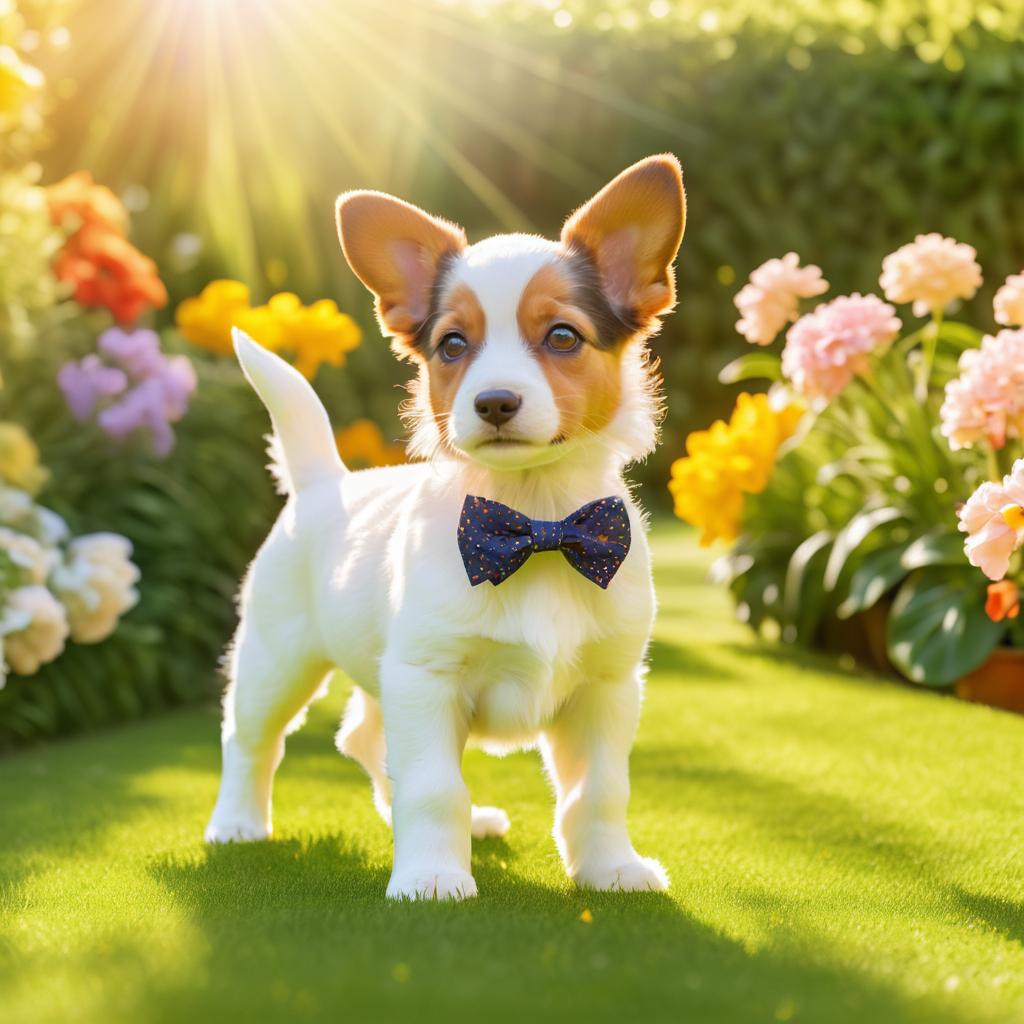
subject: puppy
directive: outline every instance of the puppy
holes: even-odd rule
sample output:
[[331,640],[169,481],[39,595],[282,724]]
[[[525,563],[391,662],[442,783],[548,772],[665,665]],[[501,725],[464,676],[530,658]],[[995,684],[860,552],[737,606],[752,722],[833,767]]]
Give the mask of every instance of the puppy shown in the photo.
[[418,371],[410,406],[413,464],[350,473],[339,460],[327,414],[309,384],[287,364],[236,330],[235,349],[246,375],[270,412],[287,504],[254,561],[241,590],[241,621],[229,660],[230,681],[224,703],[222,781],[206,837],[209,843],[266,839],[271,833],[271,788],[286,739],[335,668],[356,682],[337,739],[339,750],[362,764],[372,781],[376,806],[395,834],[388,898],[462,899],[478,893],[471,871],[471,836],[505,835],[510,823],[502,809],[473,806],[460,767],[467,741],[495,753],[538,746],[556,795],[554,836],[566,870],[577,884],[602,890],[664,890],[668,879],[659,863],[636,853],[627,832],[628,762],[641,704],[645,655],[656,607],[644,519],[622,476],[626,465],[649,454],[656,442],[660,384],[644,345],[675,300],[673,263],[685,226],[685,202],[678,160],[666,154],[645,159],[623,172],[567,220],[558,242],[515,233],[469,245],[462,230],[390,195],[367,191],[347,192],[336,203],[340,240],[351,269],[375,296],[380,327]]

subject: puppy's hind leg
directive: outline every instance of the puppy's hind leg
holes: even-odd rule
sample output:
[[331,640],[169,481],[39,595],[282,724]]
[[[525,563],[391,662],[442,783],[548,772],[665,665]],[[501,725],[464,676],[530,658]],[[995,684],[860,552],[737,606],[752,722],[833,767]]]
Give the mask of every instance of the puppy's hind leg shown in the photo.
[[268,839],[272,830],[271,804],[273,777],[283,756],[286,733],[299,726],[306,707],[317,694],[332,666],[280,641],[284,638],[276,636],[277,643],[268,642],[243,625],[231,662],[231,677],[225,699],[222,735],[222,774],[218,798],[204,837],[211,843]]
[[[383,726],[383,719],[379,702],[357,686],[347,704],[341,727],[336,738],[336,745],[341,753],[357,761],[367,773],[373,786],[374,804],[382,818],[390,826],[392,822],[391,801],[391,787],[386,768],[386,747]],[[499,808],[473,805],[471,809],[471,832],[474,838],[504,836],[511,826],[506,812]]]

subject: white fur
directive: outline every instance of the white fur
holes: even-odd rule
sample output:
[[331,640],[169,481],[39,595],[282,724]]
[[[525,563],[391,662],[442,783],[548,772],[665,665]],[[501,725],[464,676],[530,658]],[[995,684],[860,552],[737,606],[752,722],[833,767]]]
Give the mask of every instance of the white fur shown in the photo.
[[[220,794],[206,834],[210,842],[266,838],[271,832],[271,785],[288,729],[336,667],[357,683],[338,737],[339,750],[361,761],[372,780],[377,808],[394,825],[394,866],[387,893],[392,898],[460,898],[476,894],[470,863],[470,835],[504,835],[509,821],[499,808],[473,808],[459,767],[468,740],[495,752],[539,745],[556,793],[555,840],[568,872],[579,884],[602,889],[665,889],[668,880],[661,866],[636,854],[627,833],[628,759],[641,705],[644,657],[655,609],[645,522],[622,477],[626,463],[647,453],[655,441],[654,405],[637,351],[624,356],[622,406],[604,431],[550,446],[557,427],[557,402],[533,356],[519,338],[514,311],[524,285],[553,252],[552,244],[524,236],[504,236],[466,249],[452,278],[471,284],[486,312],[487,340],[460,387],[449,428],[453,442],[467,457],[351,473],[326,454],[330,432],[312,388],[286,363],[236,332],[238,358],[270,410],[283,444],[285,472],[303,466],[280,517],[258,554],[242,589],[242,617],[231,659],[223,727],[223,775]],[[491,497],[536,518],[555,519],[600,496],[619,495],[628,507],[634,543],[606,592],[579,574],[557,553],[538,554],[500,586],[470,587],[458,550],[455,528],[467,493]],[[484,387],[514,386],[524,405],[511,424],[525,443],[484,455],[477,447],[491,429],[472,413],[472,396]]]

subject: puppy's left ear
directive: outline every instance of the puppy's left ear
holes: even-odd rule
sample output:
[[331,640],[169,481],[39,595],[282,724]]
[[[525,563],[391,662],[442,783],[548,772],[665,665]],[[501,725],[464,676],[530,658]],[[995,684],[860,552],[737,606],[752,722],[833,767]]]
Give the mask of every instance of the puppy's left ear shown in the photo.
[[675,285],[672,265],[683,236],[686,215],[685,198],[679,161],[671,153],[645,158],[622,172],[566,221],[561,236],[564,246],[585,249],[596,262],[604,289],[614,306],[627,316],[644,324],[670,309],[675,301]]

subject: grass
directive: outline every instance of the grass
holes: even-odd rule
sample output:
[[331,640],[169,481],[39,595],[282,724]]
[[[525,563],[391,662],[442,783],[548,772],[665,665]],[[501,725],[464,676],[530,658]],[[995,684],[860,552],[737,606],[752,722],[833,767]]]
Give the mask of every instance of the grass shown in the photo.
[[214,797],[218,767],[216,710],[207,707],[0,760],[0,1014],[5,1022],[198,1022],[228,1020],[555,1020],[790,1021],[980,1024],[1024,1018],[1024,804],[1020,773],[1024,720],[844,671],[831,662],[759,645],[730,618],[727,597],[703,582],[707,560],[682,530],[662,527],[655,538],[662,608],[644,719],[634,756],[633,837],[641,851],[660,858],[673,875],[670,894],[604,895],[575,891],[566,883],[549,836],[551,799],[535,756],[521,753],[500,761],[470,752],[465,770],[476,801],[504,805],[514,820],[508,840],[476,843],[473,863],[482,896],[463,905],[388,905],[383,898],[390,860],[389,833],[374,814],[360,769],[336,755],[330,742],[345,688],[317,705],[305,730],[292,738],[275,793],[277,838],[270,844],[206,849],[199,838]]

